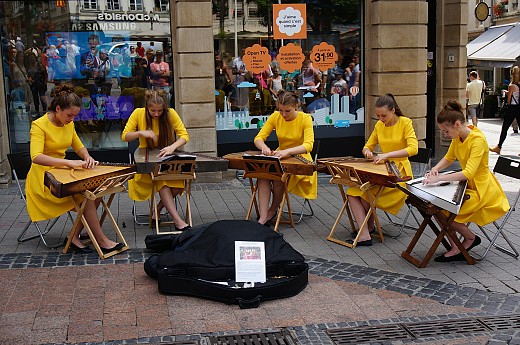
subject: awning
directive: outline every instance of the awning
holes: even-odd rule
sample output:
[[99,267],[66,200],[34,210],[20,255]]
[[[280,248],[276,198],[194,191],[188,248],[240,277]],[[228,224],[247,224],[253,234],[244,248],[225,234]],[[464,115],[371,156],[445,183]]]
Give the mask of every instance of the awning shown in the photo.
[[491,27],[477,38],[467,44],[468,65],[476,65],[484,67],[501,67],[505,68],[513,66],[520,55],[520,27],[519,23],[515,23],[506,25]]

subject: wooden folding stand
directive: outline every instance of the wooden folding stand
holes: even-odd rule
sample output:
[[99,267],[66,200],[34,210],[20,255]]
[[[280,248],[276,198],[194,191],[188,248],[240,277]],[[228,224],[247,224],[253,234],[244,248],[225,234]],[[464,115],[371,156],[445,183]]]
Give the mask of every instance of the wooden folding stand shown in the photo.
[[[406,203],[411,205],[418,209],[423,217],[423,220],[411,241],[406,249],[401,255],[405,259],[417,267],[422,268],[426,267],[441,242],[447,251],[452,247],[445,237],[449,237],[461,252],[468,263],[472,265],[476,263],[475,259],[470,255],[459,239],[455,230],[450,227],[455,218],[456,214],[446,211],[435,205],[416,196],[403,187],[399,186],[398,188],[405,192],[408,196]],[[412,252],[422,234],[428,224],[436,235],[436,237],[433,243],[424,258],[420,260],[412,256]],[[440,230],[433,221],[434,218],[440,226]],[[463,201],[469,198],[469,196],[465,194]]]
[[[376,203],[378,198],[384,187],[370,182],[363,182],[357,171],[354,167],[329,161],[324,161],[332,177],[329,183],[338,185],[343,202],[343,204],[329,235],[328,234],[327,240],[352,248],[355,248],[359,240],[361,233],[361,229],[367,224],[371,215],[373,214],[377,230],[377,235],[383,243],[384,237],[376,212]],[[350,209],[348,199],[345,190],[345,186],[350,187],[359,187],[368,197],[370,207],[362,224],[360,225],[352,244],[334,237],[334,234],[343,214],[346,211],[353,231],[356,231],[353,216]],[[371,193],[371,189],[375,191],[375,196]]]
[[[290,204],[290,199],[288,193],[288,182],[291,175],[283,171],[282,165],[278,159],[268,158],[262,159],[257,157],[253,158],[248,158],[244,155],[243,160],[245,171],[243,177],[249,179],[252,194],[246,218],[246,220],[250,219],[252,209],[254,204],[258,215],[256,195],[258,188],[258,179],[261,179],[273,181],[281,181],[283,185],[283,196],[277,215],[274,231],[278,231],[279,224],[289,224],[293,228],[295,228],[292,211]],[[287,208],[289,220],[282,220],[281,218],[285,204],[287,204]],[[257,179],[256,183],[253,183],[253,178]]]
[[[79,222],[81,222],[98,254],[101,259],[105,259],[128,249],[128,245],[121,232],[110,210],[110,206],[116,193],[127,191],[125,183],[134,176],[135,172],[133,172],[117,176],[109,177],[93,191],[87,190],[81,193],[84,197],[84,199],[79,205],[72,194],[70,197],[73,201],[75,209],[78,212],[77,217],[69,234],[68,239],[63,250],[63,253],[67,253],[74,237],[78,235],[78,229]],[[88,201],[100,198],[103,208],[103,212],[99,222],[102,227],[107,214],[109,218],[118,238],[125,245],[121,249],[112,251],[108,253],[103,253],[84,215],[84,212]],[[108,202],[105,202],[103,196],[109,196]]]
[[[183,181],[184,185],[184,192],[186,196],[185,222],[192,227],[191,207],[190,203],[191,199],[191,191],[192,181],[196,179],[195,168],[195,156],[192,157],[184,157],[177,159],[171,159],[167,161],[155,163],[154,169],[151,173],[152,185],[152,200],[150,206],[150,216],[149,221],[150,227],[153,227],[153,223],[155,223],[156,233],[159,234],[178,234],[180,231],[165,231],[161,232],[159,226],[159,213],[157,207],[157,199],[156,194],[158,193],[157,186],[157,182],[164,181]],[[168,222],[161,222],[162,225],[170,225],[174,224],[173,220]],[[152,220],[152,214],[155,218],[155,222]]]

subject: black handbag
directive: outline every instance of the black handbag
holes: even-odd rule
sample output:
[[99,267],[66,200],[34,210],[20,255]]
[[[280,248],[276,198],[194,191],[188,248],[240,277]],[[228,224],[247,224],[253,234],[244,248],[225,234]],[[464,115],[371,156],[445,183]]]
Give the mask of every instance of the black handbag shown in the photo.
[[[262,301],[295,296],[308,285],[308,265],[302,255],[293,248],[284,240],[282,235],[256,222],[237,220],[223,220],[194,227],[178,235],[151,235],[146,238],[147,249],[159,250],[170,248],[160,254],[152,255],[144,264],[145,272],[151,277],[157,279],[159,292],[169,294],[190,295],[209,299],[229,304],[237,304],[242,308],[254,308],[259,306]],[[267,281],[263,283],[246,284],[235,282],[235,241],[264,242]]]

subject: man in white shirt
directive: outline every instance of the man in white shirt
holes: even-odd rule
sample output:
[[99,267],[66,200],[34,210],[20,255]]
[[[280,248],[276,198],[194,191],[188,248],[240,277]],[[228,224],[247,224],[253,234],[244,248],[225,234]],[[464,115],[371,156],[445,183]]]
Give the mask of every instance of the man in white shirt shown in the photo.
[[473,125],[476,127],[478,122],[478,109],[482,102],[483,94],[485,87],[485,82],[481,81],[477,72],[472,70],[469,75],[470,82],[467,85],[466,90],[467,108],[467,112],[468,120],[471,119]]

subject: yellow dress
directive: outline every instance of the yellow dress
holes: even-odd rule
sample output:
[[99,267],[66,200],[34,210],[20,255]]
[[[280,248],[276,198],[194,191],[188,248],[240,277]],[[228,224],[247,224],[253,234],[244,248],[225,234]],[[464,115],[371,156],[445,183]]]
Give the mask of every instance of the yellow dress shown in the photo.
[[[30,154],[32,159],[42,154],[61,159],[65,158],[65,152],[71,145],[75,152],[84,147],[75,130],[74,123],[72,122],[61,127],[55,126],[49,119],[47,113],[32,123],[30,134]],[[26,187],[27,211],[32,221],[40,221],[54,218],[74,208],[73,202],[70,197],[62,198],[57,198],[51,194],[50,190],[44,186],[44,175],[46,171],[51,169],[51,167],[32,163],[26,179]],[[82,201],[79,195],[77,201]]]
[[[299,112],[294,120],[290,121],[286,121],[278,111],[275,111],[267,120],[260,131],[254,139],[254,141],[260,139],[265,141],[272,131],[276,129],[276,133],[279,143],[279,147],[275,150],[281,150],[296,147],[302,145],[306,148],[306,153],[301,155],[312,162],[311,152],[314,144],[314,133],[311,115]],[[288,185],[288,191],[293,194],[309,199],[317,199],[317,174],[315,171],[312,176],[298,175],[291,175]]]
[[491,172],[488,165],[489,158],[488,143],[482,131],[476,127],[470,125],[471,132],[463,143],[459,138],[453,139],[447,153],[444,158],[451,162],[457,159],[462,167],[462,172],[468,180],[466,193],[471,197],[464,202],[458,214],[455,218],[456,222],[463,223],[472,222],[482,226],[492,222],[498,219],[508,211],[510,207],[508,200],[504,192],[496,178]]
[[[418,149],[418,142],[413,128],[411,119],[401,116],[399,116],[396,124],[387,128],[381,121],[377,122],[373,131],[364,147],[373,151],[378,143],[382,152],[385,153],[403,149],[407,151],[409,156],[417,155]],[[384,187],[376,203],[376,207],[380,209],[393,214],[397,214],[404,204],[406,198],[406,194],[395,188],[390,188]],[[401,158],[391,158],[390,161],[394,161],[402,176],[413,176],[411,165],[407,157]],[[368,201],[368,196],[357,187],[349,187],[346,194],[353,196],[359,196]]]
[[[132,180],[129,180],[129,196],[132,200],[139,201],[147,200],[151,197],[152,191],[152,185],[151,176],[147,174],[136,174]],[[140,130],[146,130],[146,108],[137,108],[131,114],[122,133],[122,140],[125,141],[126,133],[133,132]],[[177,138],[183,138],[188,141],[189,137],[185,127],[176,111],[173,109],[169,109],[169,117],[171,125],[175,133]],[[158,191],[164,186],[182,189],[184,186],[183,181],[160,181],[157,185]],[[152,129],[157,136],[159,135],[159,119],[152,119]],[[146,148],[147,146],[145,138],[139,136],[139,148]]]

